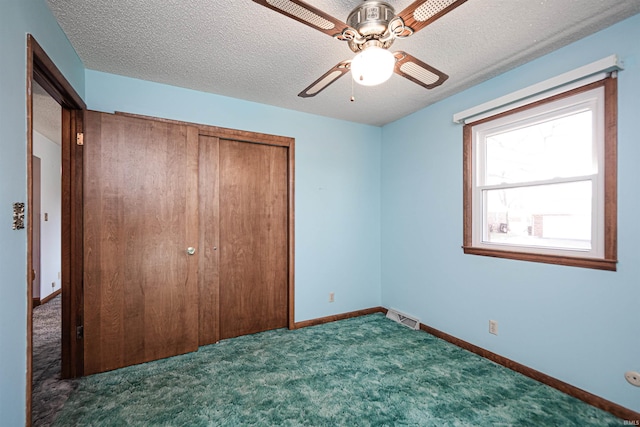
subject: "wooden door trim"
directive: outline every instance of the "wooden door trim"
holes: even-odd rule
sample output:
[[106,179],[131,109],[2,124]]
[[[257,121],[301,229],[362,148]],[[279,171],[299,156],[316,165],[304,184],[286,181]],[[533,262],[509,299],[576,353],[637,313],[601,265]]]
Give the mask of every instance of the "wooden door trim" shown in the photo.
[[288,255],[289,271],[289,286],[288,329],[295,329],[295,312],[294,308],[295,294],[295,190],[295,142],[292,138],[288,147],[288,218],[289,222],[288,227],[289,251]]
[[201,124],[190,122],[149,116],[123,112],[118,112],[114,114],[128,117],[145,119],[150,120],[181,125],[193,126],[197,127],[201,136],[206,136],[217,137],[221,139],[225,139],[251,143],[289,147],[294,144],[295,139],[290,137],[247,131],[233,129]]
[[[32,258],[33,219],[31,209],[33,201],[32,159],[33,151],[33,112],[32,81],[36,81],[51,96],[62,106],[62,201],[62,246],[61,250],[62,262],[61,268],[63,297],[62,362],[62,377],[73,377],[82,375],[82,343],[76,341],[71,329],[75,330],[75,323],[78,319],[77,313],[82,313],[81,297],[82,291],[82,282],[76,279],[82,275],[82,190],[81,181],[76,180],[78,172],[82,177],[82,148],[75,145],[75,132],[82,132],[82,110],[86,109],[85,103],[31,34],[27,34],[26,71],[27,167],[27,271],[26,277],[28,302],[32,299],[32,284],[31,280]],[[33,333],[32,314],[32,304],[27,304],[27,332],[26,415],[27,425],[31,425],[32,389],[32,337]]]
[[27,34],[27,47],[28,59],[27,63],[28,73],[28,86],[30,89],[30,79],[32,78],[36,81],[62,106],[71,109],[86,109],[86,105],[82,99],[71,85],[31,34]]

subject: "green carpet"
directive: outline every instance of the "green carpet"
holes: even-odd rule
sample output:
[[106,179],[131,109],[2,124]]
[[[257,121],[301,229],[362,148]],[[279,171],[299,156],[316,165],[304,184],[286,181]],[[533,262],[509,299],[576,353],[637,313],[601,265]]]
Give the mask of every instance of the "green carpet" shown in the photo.
[[56,419],[56,426],[245,426],[520,426],[621,426],[622,420],[553,389],[420,331],[414,331],[388,320],[381,313],[293,331],[277,330],[228,340],[202,348],[197,352],[83,378]]

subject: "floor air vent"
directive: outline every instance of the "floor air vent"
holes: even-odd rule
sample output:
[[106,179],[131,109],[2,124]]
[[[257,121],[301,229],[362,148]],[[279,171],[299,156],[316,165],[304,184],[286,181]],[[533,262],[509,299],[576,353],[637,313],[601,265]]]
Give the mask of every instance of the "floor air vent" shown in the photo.
[[418,330],[420,326],[420,323],[418,319],[408,316],[393,309],[389,309],[387,313],[386,317],[408,327],[415,330]]

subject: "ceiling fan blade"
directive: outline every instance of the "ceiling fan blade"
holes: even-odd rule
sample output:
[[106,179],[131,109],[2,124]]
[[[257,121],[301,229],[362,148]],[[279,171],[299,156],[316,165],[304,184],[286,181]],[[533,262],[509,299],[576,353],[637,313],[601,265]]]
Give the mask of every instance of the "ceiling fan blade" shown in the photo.
[[403,51],[399,51],[394,53],[396,60],[394,72],[399,75],[427,89],[432,89],[439,86],[447,80],[449,76]]
[[466,2],[468,0],[417,0],[411,4],[397,15],[404,21],[405,26],[410,28],[415,33],[451,11]]
[[282,14],[288,17],[307,25],[332,37],[342,33],[348,26],[343,22],[308,4],[300,0],[252,0],[255,2]]
[[333,83],[345,74],[350,71],[351,60],[346,60],[339,63],[302,91],[297,95],[300,97],[306,98],[315,96],[316,95]]

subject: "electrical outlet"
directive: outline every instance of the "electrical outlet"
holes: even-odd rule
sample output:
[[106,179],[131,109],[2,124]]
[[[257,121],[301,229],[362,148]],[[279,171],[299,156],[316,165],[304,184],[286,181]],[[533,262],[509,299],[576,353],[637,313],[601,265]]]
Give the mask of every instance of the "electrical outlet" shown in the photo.
[[52,282],[51,285],[52,288],[55,288],[55,282]]
[[61,272],[58,272],[58,278],[60,281],[61,277]]
[[494,320],[489,320],[489,331],[491,334],[498,335],[498,322]]
[[633,371],[626,371],[625,376],[626,380],[631,384],[637,387],[640,387],[640,373]]
[[330,292],[329,295],[329,302],[332,303],[335,301],[335,297],[334,292]]

